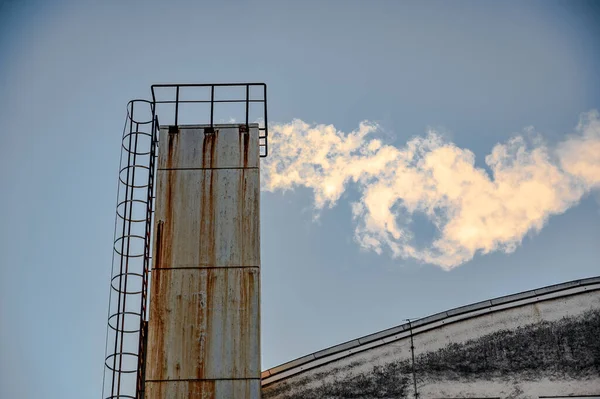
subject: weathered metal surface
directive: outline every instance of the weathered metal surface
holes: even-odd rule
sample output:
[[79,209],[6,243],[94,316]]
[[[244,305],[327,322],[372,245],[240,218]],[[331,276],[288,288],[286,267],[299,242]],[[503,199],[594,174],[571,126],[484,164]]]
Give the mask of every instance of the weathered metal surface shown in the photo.
[[151,399],[216,398],[260,398],[260,254],[258,140],[258,128],[252,125],[249,132],[237,125],[216,125],[213,133],[206,133],[202,126],[180,126],[178,133],[168,133],[168,129],[161,129],[157,178],[154,250],[146,375],[146,397]]
[[259,320],[257,316],[259,311],[259,272],[257,267],[243,268],[163,269],[154,271],[152,277],[152,305],[150,310],[148,368],[146,374],[147,380],[200,379],[216,379],[226,376],[230,378],[256,378],[260,373]]
[[[161,128],[158,163],[158,169],[207,168],[259,168],[259,130],[257,124],[250,124],[248,133],[240,133],[240,129],[246,128],[237,124],[216,125],[213,133],[205,134],[206,126],[201,125],[180,127],[179,133],[169,134],[167,128]],[[199,142],[198,137],[203,137]]]
[[247,399],[260,399],[260,380],[214,380],[212,381],[172,381],[148,382],[146,386],[146,394],[145,399],[179,398],[192,399],[234,398]]
[[163,220],[160,242],[156,242],[160,250],[154,264],[154,268],[172,268],[210,266],[256,266],[260,265],[259,208],[259,169],[213,169],[209,170],[158,170],[158,176],[156,220]]

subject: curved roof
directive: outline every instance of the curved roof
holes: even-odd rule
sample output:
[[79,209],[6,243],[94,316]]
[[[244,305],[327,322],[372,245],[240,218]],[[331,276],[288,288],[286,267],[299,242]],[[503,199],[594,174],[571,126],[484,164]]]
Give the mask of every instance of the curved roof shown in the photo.
[[452,309],[365,336],[330,347],[266,370],[261,373],[262,385],[267,385],[273,382],[341,358],[415,334],[458,321],[505,309],[542,301],[553,298],[574,295],[586,291],[600,290],[600,276],[584,279],[576,280],[488,300]]

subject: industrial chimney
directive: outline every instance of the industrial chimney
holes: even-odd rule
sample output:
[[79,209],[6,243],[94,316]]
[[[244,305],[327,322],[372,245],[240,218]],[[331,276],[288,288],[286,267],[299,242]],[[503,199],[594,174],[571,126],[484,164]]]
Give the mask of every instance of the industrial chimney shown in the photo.
[[[159,399],[260,398],[260,186],[259,159],[267,153],[266,84],[224,84],[194,85],[152,85],[152,101],[136,100],[128,105],[128,122],[124,134],[120,184],[125,192],[118,200],[106,365],[103,399],[114,398]],[[192,105],[205,106],[206,114],[187,108],[190,123],[182,121],[182,107]],[[149,116],[139,120],[134,114],[135,106],[145,108]],[[233,116],[230,108],[220,115],[227,119],[218,119],[219,107],[238,107]],[[259,118],[254,119],[253,112],[257,104],[260,108]],[[194,98],[183,95],[186,90],[195,90]],[[171,90],[175,96],[165,99],[165,90]],[[166,123],[159,123],[165,115],[173,117]],[[161,112],[162,106],[171,106],[170,112]],[[148,299],[150,316],[146,321]],[[227,93],[219,96],[219,89]]]

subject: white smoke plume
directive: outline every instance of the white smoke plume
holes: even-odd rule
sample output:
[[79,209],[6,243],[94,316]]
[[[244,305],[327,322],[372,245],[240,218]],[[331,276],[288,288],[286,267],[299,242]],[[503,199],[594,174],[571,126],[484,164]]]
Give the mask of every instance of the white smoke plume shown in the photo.
[[[429,130],[425,136],[413,138],[401,149],[371,137],[378,127],[375,123],[362,122],[357,130],[346,134],[329,125],[311,125],[299,120],[270,126],[270,155],[262,165],[263,190],[272,191],[293,189],[304,185],[314,191],[314,205],[317,210],[334,206],[352,181],[362,197],[351,208],[356,225],[354,238],[362,248],[380,253],[388,249],[393,257],[410,258],[449,270],[472,259],[476,253],[503,251],[507,253],[514,251],[528,232],[539,232],[551,215],[560,214],[576,204],[587,192],[600,187],[600,114],[593,111],[582,115],[574,134],[550,149],[540,138],[528,140],[521,134],[502,144],[496,144],[485,160],[491,172],[476,167],[474,154],[447,141],[436,130]],[[437,236],[428,246],[417,248],[411,233],[411,215],[422,213],[437,227]]]

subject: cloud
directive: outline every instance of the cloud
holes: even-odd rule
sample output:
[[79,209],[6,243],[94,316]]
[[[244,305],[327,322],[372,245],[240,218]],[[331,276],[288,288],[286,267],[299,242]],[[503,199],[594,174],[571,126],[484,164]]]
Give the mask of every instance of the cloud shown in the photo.
[[[513,252],[526,234],[540,231],[551,215],[560,214],[576,204],[587,192],[600,187],[600,118],[598,112],[592,111],[582,116],[574,134],[551,149],[538,137],[531,140],[532,130],[505,143],[495,145],[485,161],[491,172],[475,167],[475,154],[446,140],[439,132],[430,129],[424,137],[416,137],[399,149],[372,137],[379,127],[374,123],[362,122],[356,130],[345,134],[331,125],[312,125],[299,120],[270,126],[270,155],[262,165],[262,189],[268,191],[290,190],[296,187],[307,187],[314,191],[314,205],[317,210],[333,207],[352,181],[360,193],[360,200],[352,204],[352,215],[356,224],[354,238],[362,248],[380,253],[388,250],[393,257],[406,258],[437,265],[448,270],[472,259],[476,253],[486,254],[494,251]],[[416,247],[411,229],[411,217],[418,213],[425,215],[436,227],[437,235],[427,246]]]

